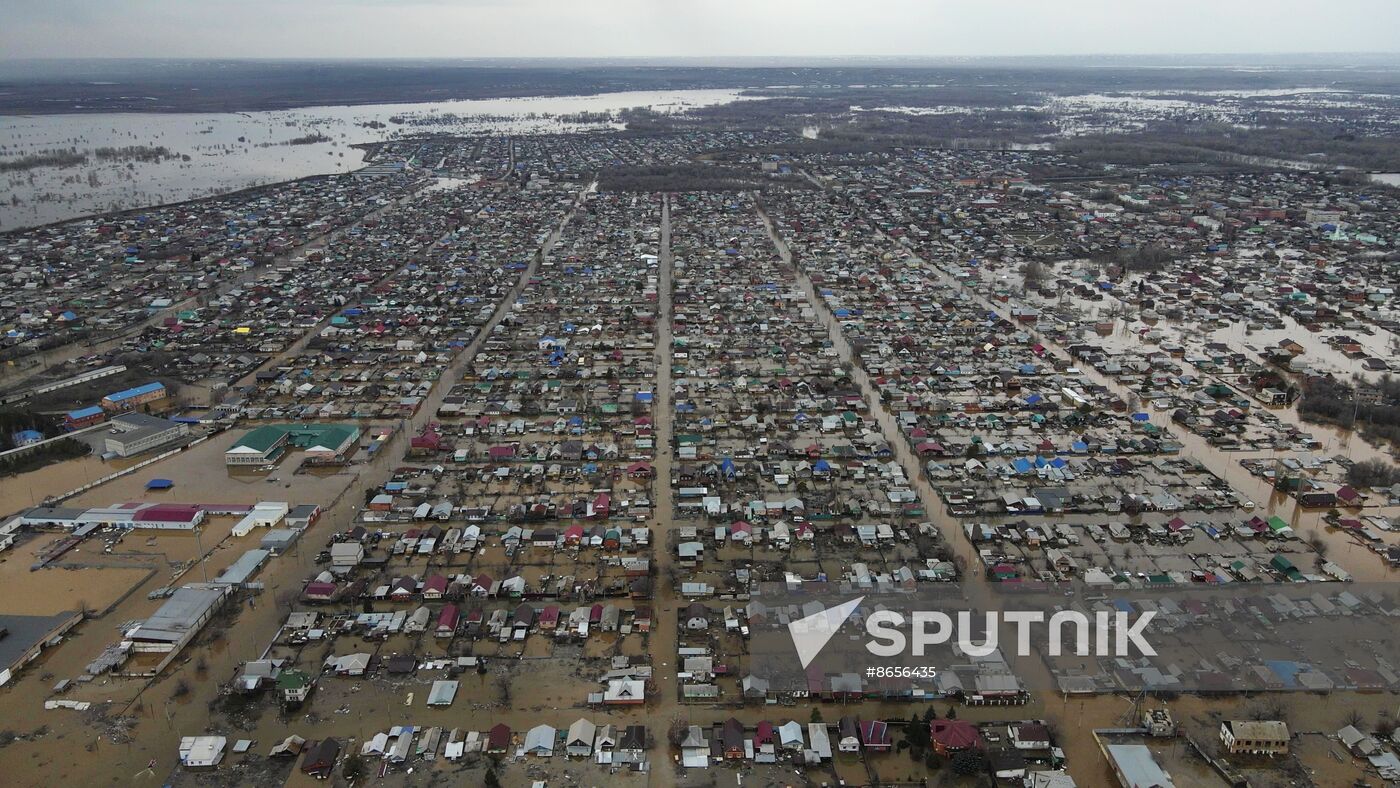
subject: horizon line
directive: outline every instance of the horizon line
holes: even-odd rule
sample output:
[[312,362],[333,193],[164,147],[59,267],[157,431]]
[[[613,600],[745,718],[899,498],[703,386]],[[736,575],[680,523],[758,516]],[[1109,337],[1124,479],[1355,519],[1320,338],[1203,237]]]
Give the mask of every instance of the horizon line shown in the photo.
[[375,61],[533,61],[546,60],[569,61],[600,60],[629,61],[668,61],[777,60],[800,61],[849,60],[883,61],[902,60],[1011,60],[1101,58],[1200,58],[1223,57],[1252,58],[1281,57],[1363,57],[1390,56],[1400,58],[1400,49],[1394,50],[1310,50],[1183,52],[1178,51],[1140,52],[1025,53],[1009,54],[841,54],[827,55],[805,54],[683,55],[665,54],[643,55],[502,55],[472,56],[444,55],[400,55],[366,56],[238,55],[189,56],[112,55],[92,56],[61,55],[14,57],[0,56],[0,63],[67,61],[73,62],[144,61],[216,62],[221,61],[311,61],[352,62]]

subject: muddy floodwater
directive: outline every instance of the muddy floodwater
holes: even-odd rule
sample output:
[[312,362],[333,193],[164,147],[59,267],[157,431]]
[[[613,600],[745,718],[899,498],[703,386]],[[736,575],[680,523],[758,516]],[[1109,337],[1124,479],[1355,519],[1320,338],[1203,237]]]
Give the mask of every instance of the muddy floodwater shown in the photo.
[[[1124,311],[1114,300],[1089,301],[1064,291],[1055,302],[1075,309],[1084,325],[1101,321],[1113,323],[1111,332],[1096,335],[1092,341],[1114,355],[1131,356],[1160,351],[1162,342],[1218,342],[1245,353],[1254,361],[1265,365],[1265,352],[1287,339],[1304,346],[1303,358],[1318,372],[1328,372],[1347,379],[1354,375],[1373,380],[1382,374],[1363,370],[1359,359],[1343,355],[1327,344],[1324,336],[1310,331],[1286,316],[1280,328],[1253,328],[1242,322],[1203,327],[1157,319],[1149,324]],[[1209,444],[1203,437],[1173,424],[1170,409],[1163,411],[1143,404],[1152,424],[1171,431],[1175,440],[1182,445],[1181,456],[1198,460],[1257,505],[1253,510],[1239,513],[1239,518],[1278,516],[1285,520],[1302,540],[1320,539],[1326,546],[1327,555],[1360,581],[1400,581],[1400,573],[1352,536],[1323,522],[1327,509],[1302,507],[1294,497],[1275,490],[1267,479],[1252,474],[1240,462],[1250,460],[1273,462],[1295,454],[1287,450],[1225,451]],[[1256,403],[1253,407],[1314,437],[1321,446],[1310,453],[1323,457],[1343,457],[1353,461],[1378,459],[1394,463],[1395,447],[1372,443],[1353,431],[1303,420],[1295,406],[1270,408]],[[1369,355],[1389,358],[1398,338],[1389,332],[1378,328],[1355,337]],[[1090,368],[1081,370],[1089,379],[1126,394],[1128,388]],[[1367,505],[1360,514],[1400,517],[1400,506]],[[1379,535],[1385,545],[1400,545],[1400,532],[1383,532]],[[1019,287],[1019,277],[1007,274],[998,277],[1002,286]],[[1161,336],[1151,343],[1144,338],[1150,332]],[[1049,300],[1039,299],[1041,305],[1050,306]]]
[[[329,507],[306,544],[275,558],[259,577],[268,588],[260,597],[228,607],[201,635],[199,641],[154,682],[106,675],[72,689],[67,697],[95,704],[87,712],[42,709],[56,679],[84,675],[86,664],[116,640],[129,623],[150,616],[165,600],[148,598],[156,589],[215,577],[263,538],[262,528],[238,539],[230,535],[236,516],[209,516],[198,532],[138,530],[119,535],[106,530],[86,540],[44,569],[30,570],[40,552],[62,536],[58,531],[28,534],[0,560],[0,588],[29,590],[0,599],[0,612],[38,614],[88,607],[92,617],[67,635],[63,647],[49,650],[6,690],[6,708],[36,710],[32,715],[7,717],[0,730],[22,736],[0,748],[0,762],[6,765],[5,785],[42,786],[64,778],[118,785],[161,784],[145,767],[154,757],[157,774],[168,774],[174,765],[178,737],[205,728],[209,703],[240,662],[254,656],[255,644],[266,643],[286,613],[281,602],[313,566],[313,557],[329,529],[345,526],[353,516],[355,472],[384,473],[382,464],[296,474],[301,459],[294,453],[269,473],[229,472],[221,455],[244,431],[234,430],[70,499],[71,506],[95,506],[127,501],[173,500],[185,503],[313,502]],[[97,467],[83,467],[81,460],[54,466],[39,480],[34,473],[8,480],[12,490],[41,485],[35,492],[56,495],[106,469],[98,459]],[[288,721],[269,711],[246,736],[257,739],[260,753],[285,736]],[[156,475],[176,483],[170,492],[146,492],[145,482]],[[356,717],[342,717],[343,724],[363,737],[368,722]],[[239,623],[239,646],[231,644],[228,629]],[[74,747],[86,751],[80,759],[71,755]]]
[[[269,501],[321,503],[337,496],[355,476],[355,469],[318,469],[314,472],[298,472],[301,458],[295,454],[271,472],[231,471],[223,464],[223,452],[248,429],[225,431],[172,456],[147,465],[63,501],[63,505],[93,507],[133,501],[158,502],[168,500],[183,502],[246,504]],[[0,497],[11,509],[42,505],[46,499],[56,499],[137,465],[151,457],[105,461],[94,455],[54,464],[20,475],[0,478]],[[153,478],[171,479],[175,487],[166,491],[147,491],[144,486]]]
[[[306,469],[300,450],[290,450],[271,468],[229,470],[223,454],[272,409],[248,409],[238,427],[207,436],[197,427],[198,440],[188,448],[133,470],[136,460],[104,461],[93,455],[0,480],[0,496],[11,512],[50,501],[73,507],[107,506],[132,502],[204,504],[315,503],[324,511],[297,542],[262,565],[250,586],[234,596],[156,678],[123,677],[87,669],[88,663],[163,604],[167,588],[210,580],[262,543],[263,529],[235,538],[236,515],[210,515],[194,531],[101,530],[38,568],[68,536],[57,530],[26,530],[14,547],[0,554],[0,614],[50,614],[81,608],[88,619],[67,634],[62,647],[50,650],[3,690],[8,717],[0,724],[0,788],[7,785],[53,785],[71,782],[122,785],[312,785],[311,780],[295,770],[293,761],[267,759],[269,749],[292,732],[309,738],[338,737],[354,752],[369,737],[399,724],[481,730],[503,721],[518,735],[539,723],[565,728],[579,717],[646,726],[656,743],[650,750],[652,772],[643,775],[623,771],[598,780],[603,771],[560,756],[509,763],[501,778],[506,786],[547,779],[550,784],[588,784],[605,780],[625,785],[714,785],[737,779],[742,784],[816,784],[829,780],[826,769],[795,774],[790,766],[756,767],[735,774],[714,770],[684,772],[671,766],[674,754],[665,741],[667,728],[677,720],[707,728],[732,716],[747,724],[812,719],[814,708],[827,723],[849,714],[865,719],[906,720],[932,706],[934,712],[981,722],[1046,719],[1068,756],[1067,768],[1080,786],[1104,786],[1116,784],[1092,731],[1137,726],[1147,708],[1167,704],[1188,739],[1213,755],[1221,719],[1280,718],[1294,731],[1300,760],[1314,785],[1342,787],[1365,775],[1331,737],[1355,713],[1373,727],[1397,714],[1395,693],[1278,693],[1265,696],[1204,699],[1192,696],[1153,698],[1121,695],[1071,696],[1037,691],[1024,707],[971,706],[948,701],[821,703],[799,696],[783,698],[785,705],[735,702],[735,695],[723,695],[720,702],[677,703],[674,689],[692,668],[677,660],[678,646],[705,642],[724,660],[728,683],[749,670],[750,653],[736,632],[685,634],[677,624],[689,616],[690,592],[677,579],[707,580],[719,589],[736,567],[762,565],[751,543],[717,545],[715,562],[692,569],[679,560],[676,544],[688,519],[674,483],[684,476],[677,431],[687,435],[692,424],[682,403],[694,408],[692,389],[700,375],[676,349],[691,348],[690,316],[694,314],[696,285],[704,271],[695,238],[704,238],[695,205],[683,207],[664,196],[649,197],[645,212],[624,213],[608,203],[608,193],[586,208],[560,194],[559,225],[547,234],[521,233],[521,237],[545,239],[515,274],[516,282],[490,290],[497,306],[485,310],[471,340],[458,343],[437,367],[437,375],[402,418],[359,421],[364,433],[390,426],[395,432],[372,456],[364,449],[351,450],[346,467]],[[498,474],[476,459],[447,463],[445,453],[424,459],[422,442],[409,454],[410,435],[426,435],[431,421],[455,419],[443,405],[489,399],[494,383],[473,389],[489,362],[493,381],[500,370],[526,370],[528,365],[513,367],[501,360],[516,352],[538,364],[536,339],[558,318],[567,317],[595,293],[591,288],[572,289],[575,265],[565,274],[550,250],[566,235],[572,259],[601,258],[605,245],[584,244],[568,233],[593,232],[600,238],[641,220],[658,223],[655,236],[634,246],[656,252],[640,256],[656,261],[635,268],[646,275],[654,303],[644,305],[656,327],[638,334],[634,367],[621,378],[630,387],[654,393],[654,416],[641,456],[655,464],[648,472],[612,487],[619,498],[645,494],[649,499],[637,521],[646,523],[656,542],[645,554],[654,577],[667,578],[649,596],[626,584],[610,585],[623,572],[621,561],[595,561],[548,540],[521,551],[494,538],[463,552],[412,548],[375,547],[377,560],[354,572],[386,591],[338,600],[320,612],[342,614],[383,612],[400,594],[384,599],[391,577],[442,575],[520,577],[529,589],[543,589],[569,575],[557,588],[613,588],[620,604],[639,614],[643,597],[661,625],[643,631],[598,631],[581,640],[538,632],[525,639],[462,638],[451,628],[438,637],[404,630],[381,635],[312,623],[315,633],[276,636],[289,613],[315,601],[303,598],[303,583],[323,570],[330,555],[316,559],[332,534],[361,521],[371,530],[419,529],[425,516],[408,506],[397,513],[364,515],[365,493],[381,492],[391,473],[402,479],[434,479],[403,496],[463,505],[459,511],[507,511],[536,489]],[[737,100],[727,91],[685,91],[555,99],[506,100],[212,115],[131,116],[70,116],[21,120],[20,131],[5,129],[0,134],[38,134],[24,143],[32,153],[54,147],[102,144],[159,145],[191,158],[138,164],[130,180],[100,164],[95,189],[105,189],[103,178],[115,177],[109,198],[155,200],[148,191],[138,198],[123,188],[228,189],[246,176],[281,180],[299,173],[341,171],[359,165],[352,143],[417,133],[530,132],[613,124],[607,115],[559,119],[559,113],[604,113],[628,106],[672,107]],[[860,420],[890,444],[890,473],[918,499],[918,519],[926,519],[943,534],[951,557],[965,569],[962,577],[971,605],[989,610],[1007,604],[982,568],[983,556],[943,498],[896,416],[900,413],[882,397],[878,374],[865,366],[856,338],[822,293],[825,284],[790,248],[765,208],[748,196],[739,210],[747,211],[745,232],[760,220],[773,248],[757,242],[753,247],[778,257],[763,274],[782,281],[783,299],[810,309],[811,347],[829,351],[841,367],[811,367],[814,376],[831,374],[862,403]],[[1313,541],[1358,580],[1392,580],[1396,573],[1369,549],[1322,521],[1323,510],[1303,508],[1240,461],[1272,461],[1304,454],[1285,441],[1275,442],[1275,419],[1309,433],[1319,442],[1310,454],[1365,459],[1385,456],[1385,450],[1351,433],[1303,423],[1294,409],[1252,407],[1251,414],[1268,414],[1269,441],[1250,442],[1250,450],[1228,451],[1173,423],[1170,411],[1151,402],[1141,405],[1147,421],[1169,432],[1184,456],[1199,461],[1210,473],[1190,468],[1179,488],[1225,481],[1249,501],[1228,497],[1229,508],[1202,509],[1202,523],[1221,524],[1277,514],[1303,539]],[[1324,339],[1289,321],[1279,328],[1252,330],[1244,325],[1194,327],[1153,319],[1149,325],[1123,308],[1108,312],[1109,302],[1076,301],[1071,296],[1059,305],[1079,310],[1062,323],[1073,328],[1042,341],[1056,357],[1067,358],[1073,330],[1111,321],[1097,341],[1115,357],[1153,353],[1165,342],[1223,342],[1261,361],[1264,350],[1291,336],[1319,367],[1345,375],[1358,371],[1354,362],[1335,353]],[[268,657],[319,675],[328,657],[363,652],[381,659],[413,654],[416,671],[377,670],[364,677],[328,676],[316,685],[311,703],[285,713],[272,697],[252,702],[240,694],[223,692],[244,661]],[[837,758],[829,772],[845,784],[916,783],[929,774],[899,751]],[[616,656],[631,664],[650,659],[648,698],[643,704],[590,710],[585,701]],[[179,738],[210,732],[252,742],[247,754],[233,752],[217,771],[202,773],[177,766]],[[482,784],[483,767],[415,759],[375,785]],[[1219,782],[1184,739],[1155,743],[1180,785],[1217,786]],[[1139,406],[1130,380],[1078,368],[1067,372]],[[461,681],[461,694],[451,708],[429,708],[424,702],[437,675],[451,675]],[[928,281],[990,309],[1004,310],[1007,304],[993,304],[982,288],[954,282],[946,267]],[[583,476],[538,482],[561,500],[593,492],[595,481]],[[1021,660],[1014,668],[1028,686],[1056,686],[1046,664]],[[321,329],[311,328],[267,366],[291,369]],[[58,679],[78,679],[63,698],[92,704],[90,709],[44,708]],[[474,182],[463,177],[444,177],[411,199],[429,201]],[[784,558],[793,571],[816,564],[826,570],[814,544],[789,551]],[[1368,354],[1384,358],[1396,339],[1379,329],[1360,341]],[[480,659],[481,673],[435,664],[440,658],[470,655]],[[593,424],[573,435],[581,442],[607,442],[610,431]],[[769,320],[760,300],[753,310],[777,336],[784,313],[774,306]],[[1197,550],[1207,537],[1193,546],[1153,546],[1153,559]],[[888,561],[911,560],[923,546],[894,546]],[[1088,516],[1036,514],[1036,522],[1079,522]],[[1379,506],[1373,498],[1360,512],[1396,516],[1400,507]],[[672,209],[679,213],[677,258],[671,251]],[[257,395],[257,376],[247,372],[238,387]],[[458,241],[438,228],[432,234],[446,250]],[[172,489],[155,491],[145,488],[153,478],[169,479]],[[495,441],[483,428],[473,427],[471,443]],[[1111,554],[1085,544],[1098,557],[1130,557],[1126,550]],[[12,141],[0,140],[0,157],[14,154]],[[727,595],[718,605],[739,607],[738,595]],[[1400,543],[1400,531],[1378,537],[1390,544]],[[305,144],[288,145],[293,138],[321,134]],[[417,303],[407,290],[395,306]],[[1250,560],[1269,560],[1262,551],[1248,550]],[[545,304],[540,292],[559,296]],[[64,182],[56,185],[84,189],[88,186]],[[381,768],[378,758],[370,760],[371,771]],[[440,460],[446,468],[421,467]],[[714,266],[714,271],[751,271]],[[100,144],[87,140],[86,135],[104,138]],[[604,218],[620,216],[614,228]],[[468,394],[451,396],[455,386]],[[512,146],[510,164],[519,161]],[[484,519],[500,515],[465,515]],[[143,653],[134,662],[152,659]]]

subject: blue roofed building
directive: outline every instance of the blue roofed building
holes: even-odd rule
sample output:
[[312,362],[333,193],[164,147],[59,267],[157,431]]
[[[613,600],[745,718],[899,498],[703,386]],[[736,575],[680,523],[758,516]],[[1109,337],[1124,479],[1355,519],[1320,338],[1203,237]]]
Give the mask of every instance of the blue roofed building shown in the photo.
[[43,434],[36,430],[22,430],[12,433],[11,438],[12,442],[15,447],[19,447],[41,442],[44,438]]
[[106,419],[106,412],[100,406],[90,406],[68,412],[65,417],[65,426],[70,429],[80,429],[100,423]]
[[102,399],[101,407],[110,412],[129,410],[150,402],[164,398],[167,394],[165,386],[161,383],[156,381],[109,394]]

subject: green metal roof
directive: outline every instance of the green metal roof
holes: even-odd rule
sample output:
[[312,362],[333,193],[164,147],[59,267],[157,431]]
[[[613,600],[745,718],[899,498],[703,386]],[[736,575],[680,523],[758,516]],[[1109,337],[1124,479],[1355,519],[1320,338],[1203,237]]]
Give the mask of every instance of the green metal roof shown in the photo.
[[232,448],[248,448],[263,452],[268,451],[288,434],[288,429],[282,426],[268,425],[251,430],[235,443]]

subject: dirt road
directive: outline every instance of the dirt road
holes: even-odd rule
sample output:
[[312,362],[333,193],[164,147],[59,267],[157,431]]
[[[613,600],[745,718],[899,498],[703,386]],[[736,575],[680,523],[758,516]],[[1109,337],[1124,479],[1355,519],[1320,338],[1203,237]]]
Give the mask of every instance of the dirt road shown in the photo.
[[[45,786],[60,782],[160,785],[158,777],[176,770],[178,737],[203,733],[210,719],[209,704],[219,696],[220,685],[246,660],[256,658],[281,625],[304,579],[315,570],[314,556],[329,534],[355,523],[364,489],[382,484],[404,458],[412,431],[430,421],[451,387],[513,305],[579,205],[578,201],[552,232],[474,340],[457,354],[413,418],[404,420],[399,434],[370,461],[346,470],[355,477],[336,502],[321,501],[327,510],[293,551],[271,561],[257,579],[266,589],[251,602],[231,612],[212,641],[204,636],[161,676],[148,682],[106,678],[75,691],[74,698],[94,701],[107,721],[129,716],[135,723],[127,734],[113,739],[110,726],[91,713],[41,710],[54,678],[78,675],[103,646],[115,640],[117,625],[145,614],[156,604],[145,599],[145,593],[163,582],[164,573],[150,580],[107,617],[83,623],[64,646],[47,654],[41,666],[32,666],[6,691],[5,704],[12,711],[4,726],[23,736],[0,749],[7,785]],[[287,734],[275,714],[266,714],[255,732],[238,734],[259,740],[261,749]],[[71,749],[86,746],[90,753],[75,758]]]

